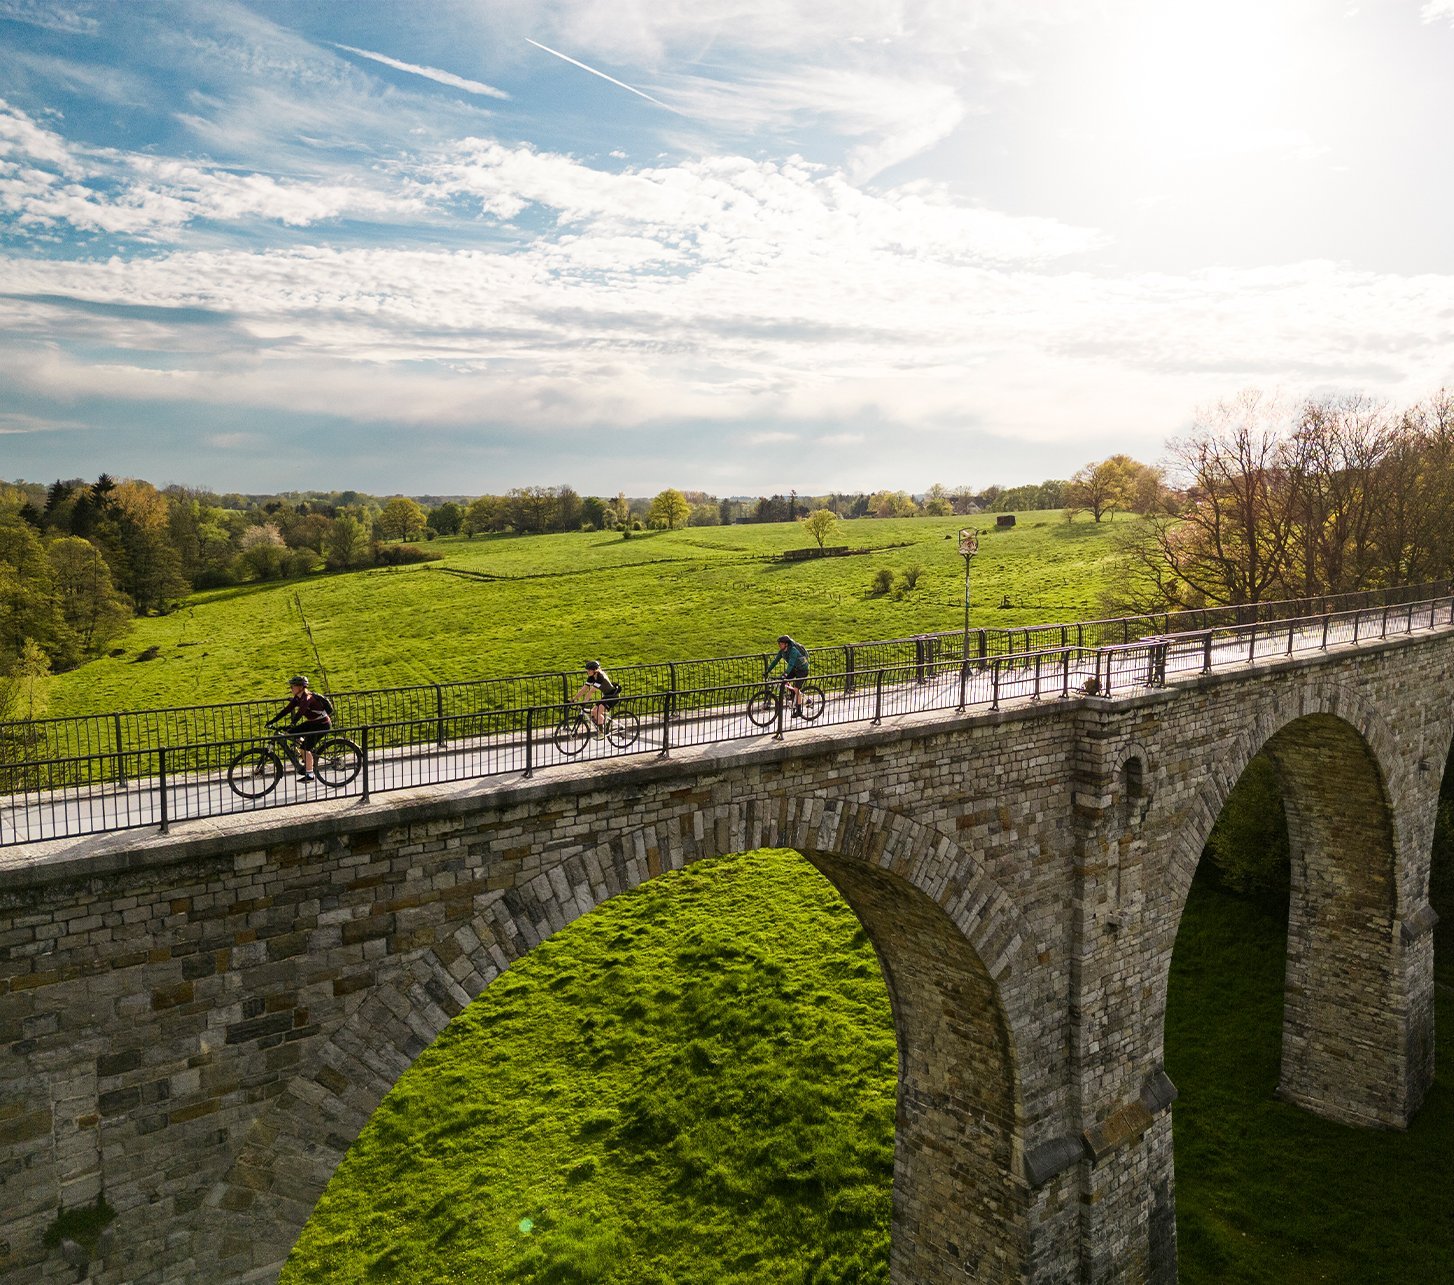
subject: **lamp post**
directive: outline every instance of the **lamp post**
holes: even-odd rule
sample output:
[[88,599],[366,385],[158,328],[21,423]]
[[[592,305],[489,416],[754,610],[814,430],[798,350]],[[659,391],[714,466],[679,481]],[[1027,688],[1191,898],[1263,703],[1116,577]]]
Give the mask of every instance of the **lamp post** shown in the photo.
[[977,531],[972,528],[964,528],[959,531],[959,551],[965,561],[964,619],[962,658],[963,671],[967,673],[969,661],[970,570],[970,561],[977,551]]

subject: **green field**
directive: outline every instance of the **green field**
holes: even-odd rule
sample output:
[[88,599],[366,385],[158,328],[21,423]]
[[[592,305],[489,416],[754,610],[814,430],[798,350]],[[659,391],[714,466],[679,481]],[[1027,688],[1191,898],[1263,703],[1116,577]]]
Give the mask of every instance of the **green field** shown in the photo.
[[[488,989],[405,1074],[348,1154],[289,1260],[283,1282],[350,1281],[570,1282],[633,1285],[884,1282],[887,1278],[896,1059],[887,996],[876,960],[846,904],[793,853],[760,852],[702,863],[616,898],[556,935]],[[1273,1100],[1279,1053],[1284,932],[1281,920],[1198,880],[1176,946],[1167,1023],[1167,1066],[1182,1095],[1174,1108],[1181,1279],[1189,1284],[1443,1281],[1454,1268],[1454,1229],[1446,1179],[1454,1142],[1449,1039],[1441,1041],[1444,1071],[1407,1134],[1357,1130],[1327,1122]],[[1448,986],[1439,988],[1440,1031],[1454,1019]]]
[[[964,565],[953,537],[967,520],[988,527],[972,565],[973,622],[990,627],[1090,617],[1115,569],[1114,525],[1047,512],[1021,515],[1015,529],[994,531],[992,517],[840,522],[829,542],[871,551],[857,556],[782,563],[777,554],[812,543],[798,524],[766,524],[622,535],[609,532],[440,539],[427,546],[445,561],[404,568],[384,568],[198,593],[173,615],[139,620],[115,655],[52,679],[48,713],[53,715],[195,704],[276,695],[287,675],[300,670],[318,679],[318,661],[302,625],[308,622],[333,691],[577,669],[588,657],[616,664],[771,651],[784,631],[810,647],[955,629],[963,624]],[[901,599],[871,594],[874,571],[885,567],[897,576],[916,563],[925,569],[917,590]]]

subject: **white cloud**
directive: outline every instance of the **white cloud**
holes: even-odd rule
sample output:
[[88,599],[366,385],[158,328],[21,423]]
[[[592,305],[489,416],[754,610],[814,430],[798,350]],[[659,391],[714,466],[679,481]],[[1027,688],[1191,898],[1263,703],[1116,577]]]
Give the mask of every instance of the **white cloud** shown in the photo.
[[1454,23],[1454,0],[1428,0],[1421,10],[1420,15],[1425,23],[1446,19]]

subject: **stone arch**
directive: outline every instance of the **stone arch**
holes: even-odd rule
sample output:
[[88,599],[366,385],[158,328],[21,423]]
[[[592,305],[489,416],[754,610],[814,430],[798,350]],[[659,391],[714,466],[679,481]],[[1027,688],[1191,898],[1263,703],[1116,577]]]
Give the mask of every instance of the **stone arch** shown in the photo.
[[886,809],[812,798],[743,800],[629,832],[571,855],[530,880],[495,894],[443,943],[378,978],[346,1022],[251,1126],[229,1174],[209,1194],[197,1241],[197,1263],[227,1263],[222,1274],[236,1274],[240,1258],[262,1279],[275,1275],[341,1159],[391,1086],[446,1025],[495,977],[549,936],[616,894],[702,858],[761,847],[793,847],[835,884],[858,915],[879,956],[893,1006],[900,1065],[894,1188],[893,1277],[897,1280],[1019,1281],[1030,1277],[1030,1187],[1025,1177],[1025,1116],[1018,1047],[1032,1038],[1033,1015],[1045,1006],[1035,958],[1041,953],[1022,914],[970,856],[940,833]]
[[1291,858],[1291,887],[1279,1096],[1320,1115],[1349,1124],[1404,1127],[1432,1082],[1432,1024],[1410,1011],[1408,935],[1401,923],[1401,908],[1426,896],[1427,876],[1409,856],[1410,838],[1422,827],[1393,803],[1412,786],[1418,770],[1387,724],[1364,699],[1342,686],[1319,682],[1267,704],[1210,768],[1187,823],[1175,837],[1170,872],[1173,909],[1161,963],[1159,995],[1164,1023],[1165,985],[1177,928],[1206,839],[1238,779],[1256,753],[1265,752],[1273,764],[1286,810]]

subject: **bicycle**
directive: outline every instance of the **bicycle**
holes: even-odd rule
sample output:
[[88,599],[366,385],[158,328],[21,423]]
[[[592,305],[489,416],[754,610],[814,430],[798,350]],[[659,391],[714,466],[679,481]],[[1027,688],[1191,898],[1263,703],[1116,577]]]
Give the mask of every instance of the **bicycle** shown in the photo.
[[[764,680],[764,685],[747,700],[746,713],[751,722],[760,727],[770,727],[777,721],[779,692],[790,680],[786,679]],[[800,707],[802,719],[811,722],[817,720],[824,711],[826,700],[824,691],[816,684],[805,680],[793,682],[802,695]],[[786,691],[781,691],[784,706],[792,703],[792,695]]]
[[[227,770],[227,783],[234,793],[244,798],[253,799],[264,797],[278,785],[284,770],[284,756],[300,774],[305,771],[296,731],[276,730],[262,743],[245,747],[234,757]],[[358,776],[363,766],[363,750],[348,738],[330,732],[323,735],[313,748],[315,777],[325,786],[336,789],[348,785]]]
[[562,718],[554,733],[554,743],[559,751],[568,756],[574,756],[582,752],[598,730],[603,730],[608,743],[620,749],[629,748],[640,736],[640,718],[628,709],[607,709],[603,728],[598,729],[589,712],[595,701],[588,700],[575,703],[575,718],[571,718],[568,711],[563,711]]

